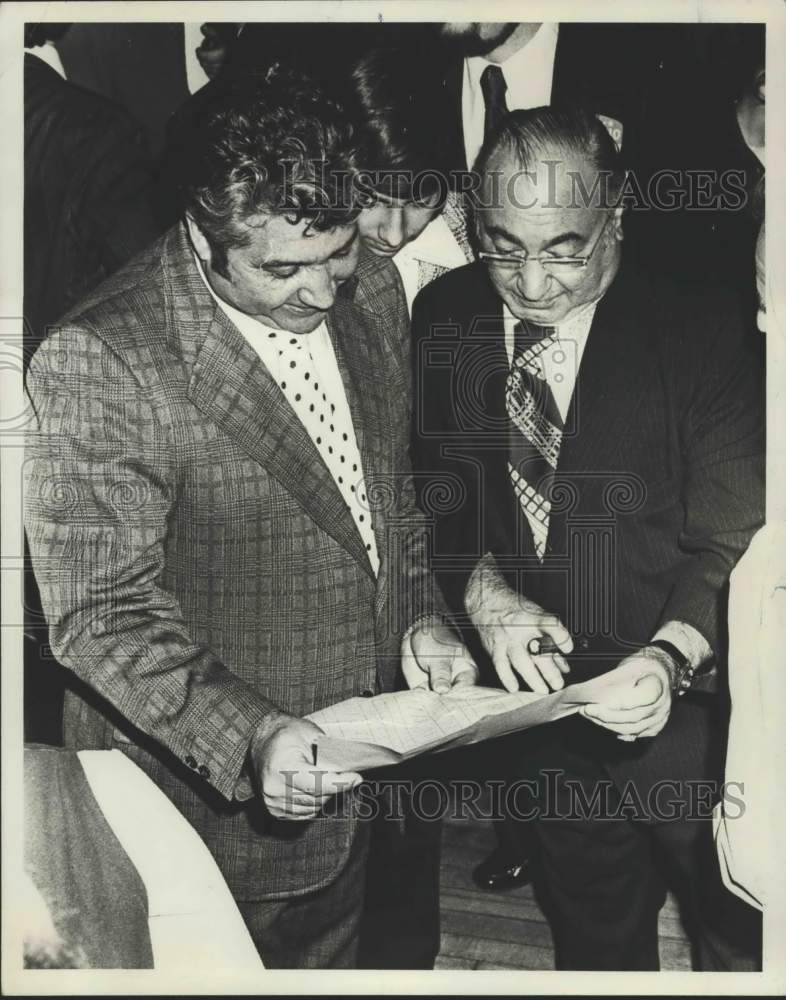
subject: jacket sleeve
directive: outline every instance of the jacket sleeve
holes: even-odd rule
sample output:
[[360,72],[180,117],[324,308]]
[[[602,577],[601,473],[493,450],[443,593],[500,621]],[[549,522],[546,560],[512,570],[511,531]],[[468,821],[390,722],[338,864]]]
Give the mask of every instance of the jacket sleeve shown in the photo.
[[695,352],[689,369],[696,373],[692,386],[676,372],[674,382],[684,392],[680,425],[682,442],[684,519],[678,545],[691,556],[672,589],[662,613],[660,625],[674,619],[691,625],[705,638],[716,656],[724,654],[727,586],[730,573],[764,519],[764,378],[760,355],[746,335],[744,323],[731,301],[728,309],[699,317],[685,349]]
[[134,726],[156,740],[212,784],[226,799],[248,797],[252,791],[243,770],[252,735],[275,707],[224,666],[212,651],[193,640],[176,598],[161,585],[168,517],[176,498],[175,469],[165,419],[122,360],[94,332],[74,327],[55,331],[34,355],[26,380],[33,411],[25,461],[25,519],[33,565],[50,631],[50,644],[57,659],[116,708]]
[[417,502],[410,443],[410,429],[412,417],[411,340],[410,323],[403,286],[395,266],[391,264],[390,268],[393,287],[392,306],[389,316],[391,339],[398,356],[395,383],[391,383],[390,391],[396,394],[396,411],[401,413],[400,424],[395,429],[396,448],[394,462],[395,503],[394,516],[388,522],[388,544],[390,556],[398,562],[400,570],[396,575],[399,591],[394,596],[393,606],[398,609],[397,619],[400,631],[408,630],[417,622],[433,617],[445,617],[447,610],[443,597],[430,569],[431,526]]
[[411,452],[418,490],[418,502],[432,520],[433,561],[435,577],[452,615],[459,620],[465,615],[464,592],[475,561],[481,554],[477,549],[479,507],[473,502],[478,484],[467,479],[465,465],[445,457],[444,443],[457,435],[456,417],[452,410],[451,369],[430,363],[428,350],[434,314],[432,287],[428,287],[416,297],[413,307],[411,344],[412,401]]

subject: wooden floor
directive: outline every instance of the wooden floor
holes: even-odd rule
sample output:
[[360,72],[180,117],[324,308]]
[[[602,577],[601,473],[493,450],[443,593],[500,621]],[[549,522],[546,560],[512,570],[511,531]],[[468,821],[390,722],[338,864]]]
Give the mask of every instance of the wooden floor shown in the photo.
[[[530,885],[501,892],[485,892],[475,887],[471,877],[472,869],[489,854],[496,844],[493,828],[489,822],[453,819],[445,822],[441,879],[441,906],[442,928],[441,950],[435,967],[439,969],[526,970],[548,970],[554,968],[554,951],[551,931]],[[659,943],[661,966],[664,970],[691,971],[690,949],[679,915],[676,902],[670,895],[659,916]]]

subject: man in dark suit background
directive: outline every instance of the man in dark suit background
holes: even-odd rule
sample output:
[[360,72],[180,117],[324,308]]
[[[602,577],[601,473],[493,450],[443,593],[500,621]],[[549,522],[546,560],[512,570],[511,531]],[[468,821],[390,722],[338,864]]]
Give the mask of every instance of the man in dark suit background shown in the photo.
[[[544,768],[562,769],[551,795],[552,814],[536,823],[562,969],[657,969],[657,915],[664,893],[652,856],[657,847],[677,869],[699,925],[700,962],[704,968],[752,968],[756,961],[756,920],[746,942],[742,917],[718,879],[707,811],[692,799],[694,783],[721,778],[725,720],[722,698],[689,693],[693,675],[723,669],[725,589],[729,573],[763,518],[763,383],[733,296],[695,292],[649,277],[622,260],[622,207],[613,204],[624,179],[615,147],[597,118],[580,110],[543,108],[509,115],[487,141],[478,163],[484,182],[477,229],[483,260],[438,279],[418,296],[412,316],[415,342],[415,467],[451,483],[467,500],[439,518],[433,556],[445,594],[456,612],[464,605],[478,642],[506,687],[548,691],[577,676],[613,669],[608,698],[546,732],[498,745],[511,777],[542,778]],[[582,787],[587,804],[600,788],[611,797],[602,817],[578,813],[566,776]],[[620,810],[627,793],[643,808]],[[660,804],[656,793],[663,781],[670,783]]]
[[634,160],[645,138],[651,99],[665,78],[671,78],[681,54],[674,26],[660,25],[523,22],[448,22],[439,26],[440,45],[435,48],[435,57],[442,60],[442,87],[432,98],[435,118],[437,106],[446,132],[446,144],[456,169],[471,169],[485,137],[487,120],[496,124],[504,112],[570,101],[582,104],[605,117],[619,147],[622,141]]
[[[122,749],[166,792],[211,848],[268,967],[350,967],[356,958],[369,835],[348,794],[360,778],[314,763],[311,744],[319,730],[302,716],[345,698],[390,690],[396,681],[403,639],[434,684],[473,681],[473,666],[454,657],[463,648],[441,617],[442,604],[427,568],[424,522],[415,506],[409,471],[409,326],[403,292],[392,263],[377,258],[359,262],[357,175],[362,143],[341,109],[301,75],[275,72],[224,89],[199,111],[181,154],[185,218],[78,306],[55,327],[31,361],[27,384],[35,415],[26,464],[26,526],[54,654],[72,673],[65,703],[65,746]],[[343,790],[346,810],[323,816],[322,808]]]
[[29,356],[45,334],[46,328],[122,264],[159,235],[150,207],[152,172],[148,147],[139,124],[120,106],[67,80],[50,39],[69,32],[70,25],[27,25],[24,73],[25,148],[25,224],[24,310],[28,328],[27,352]]

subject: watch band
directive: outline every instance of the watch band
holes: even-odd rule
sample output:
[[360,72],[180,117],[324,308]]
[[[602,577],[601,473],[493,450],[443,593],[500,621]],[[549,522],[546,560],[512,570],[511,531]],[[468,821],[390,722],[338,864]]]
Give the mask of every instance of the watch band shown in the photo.
[[676,668],[673,684],[673,689],[678,696],[682,696],[691,686],[695,673],[695,669],[681,650],[668,640],[656,639],[648,643],[648,646],[660,649],[668,655],[674,661]]

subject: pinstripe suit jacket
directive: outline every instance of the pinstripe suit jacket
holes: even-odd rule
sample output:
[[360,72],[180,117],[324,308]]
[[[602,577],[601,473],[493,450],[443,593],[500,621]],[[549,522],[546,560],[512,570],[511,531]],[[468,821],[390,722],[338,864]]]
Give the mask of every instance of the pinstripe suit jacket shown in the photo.
[[298,716],[359,693],[392,687],[402,632],[435,601],[425,563],[424,521],[415,510],[409,466],[409,332],[403,291],[392,262],[365,260],[327,318],[356,428],[382,562],[375,580],[354,522],[316,449],[257,355],[209,295],[196,269],[184,228],[178,225],[96,291],[54,330],[32,360],[27,387],[36,416],[27,454],[26,525],[54,654],[74,675],[65,706],[65,742],[72,747],[122,747],[153,776],[207,841],[237,899],[278,898],[314,890],[337,876],[348,854],[357,821],[324,817],[306,825],[272,821],[252,795],[245,762],[252,733],[273,705]]
[[[483,552],[492,551],[510,586],[558,616],[576,639],[573,675],[605,670],[646,643],[664,622],[676,619],[690,624],[705,637],[722,668],[726,642],[725,604],[728,576],[764,516],[763,382],[756,352],[748,345],[734,296],[717,289],[694,289],[651,277],[625,262],[596,308],[565,424],[543,565],[535,557],[531,532],[511,488],[506,464],[508,452],[505,383],[509,367],[505,346],[501,303],[481,263],[458,269],[426,286],[413,308],[415,428],[412,459],[423,483],[441,479],[454,497],[434,524],[433,566],[448,602],[458,614],[469,573]],[[722,745],[711,699],[687,696],[675,707],[668,725],[656,739],[625,745],[580,720],[584,745],[599,740],[596,750],[617,777],[647,785],[662,778],[707,777],[716,770]]]

